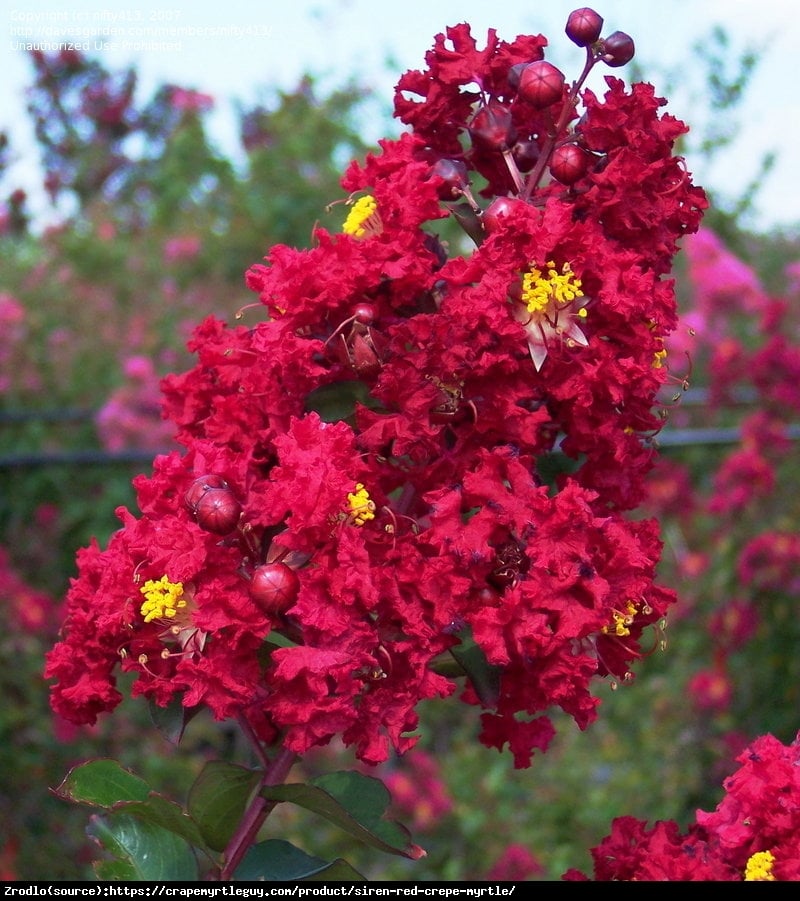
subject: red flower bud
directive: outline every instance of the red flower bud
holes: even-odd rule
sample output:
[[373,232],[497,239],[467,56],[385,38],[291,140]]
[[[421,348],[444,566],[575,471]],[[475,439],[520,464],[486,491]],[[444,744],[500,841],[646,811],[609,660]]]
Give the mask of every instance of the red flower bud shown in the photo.
[[591,159],[589,154],[575,144],[565,144],[555,149],[552,155],[549,166],[551,174],[555,179],[563,184],[570,185],[574,183],[584,176],[588,170]]
[[473,141],[485,149],[500,152],[509,148],[516,138],[516,131],[513,125],[510,109],[506,106],[496,101],[490,101],[487,105],[478,110],[473,118],[468,130]]
[[524,140],[516,142],[512,150],[513,158],[520,172],[526,173],[532,169],[538,160],[540,153],[540,149],[538,143],[533,140]]
[[526,62],[518,63],[510,67],[507,77],[508,84],[513,91],[518,91],[520,80],[522,73],[530,63]]
[[487,234],[491,234],[499,228],[502,220],[508,216],[512,209],[515,201],[507,197],[498,197],[486,208],[481,217],[484,229]]
[[219,487],[206,490],[196,503],[194,510],[198,525],[204,530],[222,535],[227,535],[235,528],[239,521],[242,510],[241,506],[229,487]]
[[538,109],[542,109],[562,99],[565,78],[560,70],[545,60],[538,60],[529,64],[521,74],[518,92],[520,97]]
[[608,65],[612,67],[619,67],[624,65],[632,59],[635,53],[635,46],[632,38],[624,32],[617,31],[602,40],[602,54],[600,58]]
[[462,195],[464,190],[469,184],[467,167],[462,161],[447,159],[439,159],[432,168],[432,174],[440,177],[443,182],[438,191],[439,198],[443,200],[451,200]]
[[585,7],[573,11],[568,18],[565,32],[570,39],[579,46],[585,47],[597,41],[600,35],[604,19],[591,8]]
[[355,321],[363,325],[371,325],[377,317],[377,311],[373,304],[367,302],[363,302],[355,306],[353,313],[353,317]]
[[298,597],[300,586],[300,581],[295,571],[283,563],[270,563],[259,566],[254,570],[250,587],[250,593],[252,598],[265,613],[274,614],[283,613],[293,605]]
[[196,511],[197,503],[206,491],[212,488],[227,488],[228,486],[225,480],[221,477],[215,474],[207,474],[197,478],[192,484],[185,494],[185,503],[188,509],[193,513]]

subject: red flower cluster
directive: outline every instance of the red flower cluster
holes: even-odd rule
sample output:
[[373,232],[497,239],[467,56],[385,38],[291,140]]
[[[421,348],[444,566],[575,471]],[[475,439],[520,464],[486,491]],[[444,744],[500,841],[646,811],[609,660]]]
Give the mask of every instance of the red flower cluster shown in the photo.
[[[646,822],[627,816],[613,820],[611,834],[592,850],[595,881],[798,881],[800,877],[800,735],[787,747],[770,734],[756,739],[737,759],[741,767],[723,783],[726,794],[713,813],[699,811],[684,835],[673,821],[659,821],[648,829]],[[573,870],[563,876],[568,880],[586,880],[586,875]]]
[[[207,706],[217,718],[244,717],[259,736],[299,753],[339,736],[368,764],[415,745],[419,701],[452,695],[464,675],[463,701],[483,708],[481,741],[500,750],[508,743],[520,768],[553,737],[547,709],[560,706],[584,729],[597,715],[590,684],[597,676],[630,680],[644,631],[665,616],[675,595],[653,582],[661,548],[656,522],[626,516],[641,502],[659,425],[656,396],[667,378],[664,341],[677,322],[670,266],[681,236],[697,229],[706,200],[672,150],[685,125],[665,114],[651,86],[609,78],[603,100],[581,86],[595,63],[618,65],[633,52],[631,39],[586,37],[584,72],[570,87],[547,69],[542,84],[523,72],[544,57],[541,35],[503,43],[492,30],[481,50],[464,24],[437,37],[424,72],[408,72],[398,83],[395,112],[412,131],[349,167],[342,181],[350,209],[341,235],[318,227],[312,249],[277,246],[246,277],[270,318],[247,328],[207,318],[194,333],[195,368],[164,380],[164,409],[185,452],[157,457],[152,475],[135,480],[141,516],[120,509],[121,527],[103,551],[96,544],[80,552],[63,639],[48,656],[53,707],[75,722],[91,722],[120,701],[114,669],[137,673],[133,691],[163,705],[178,697],[186,707]],[[461,225],[476,247],[441,230]]]

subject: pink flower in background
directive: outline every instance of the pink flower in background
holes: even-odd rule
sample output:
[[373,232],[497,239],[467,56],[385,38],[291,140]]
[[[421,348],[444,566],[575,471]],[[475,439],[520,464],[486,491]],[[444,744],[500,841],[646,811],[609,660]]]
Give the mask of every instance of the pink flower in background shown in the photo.
[[202,242],[200,237],[195,235],[186,235],[169,238],[165,241],[163,251],[163,258],[166,263],[172,263],[192,260],[198,256],[202,248]]
[[185,112],[196,112],[200,113],[208,111],[212,109],[214,104],[214,99],[211,95],[203,93],[190,89],[186,89],[178,87],[172,87],[170,93],[170,103],[173,109]]
[[728,652],[738,649],[748,641],[756,633],[759,622],[758,613],[752,604],[745,600],[731,600],[723,605],[713,613],[709,621],[709,631],[715,638],[715,642],[723,649]]
[[430,830],[440,825],[441,819],[452,811],[453,803],[441,775],[439,764],[434,757],[421,750],[416,750],[403,761],[403,766],[387,773],[383,778],[384,783],[391,792],[394,806],[406,817],[410,818],[413,828],[420,831]]
[[767,531],[750,540],[740,553],[737,570],[738,577],[744,584],[756,590],[769,591],[800,592],[800,534],[775,531]]
[[720,466],[714,478],[714,492],[708,504],[709,511],[716,514],[735,513],[742,510],[755,500],[769,494],[775,487],[775,473],[772,464],[756,449],[749,447],[740,447],[729,455]]
[[173,429],[161,415],[160,378],[151,359],[136,355],[126,359],[123,370],[127,382],[112,394],[96,416],[96,424],[101,441],[107,450],[114,452],[130,449],[138,449],[158,451],[171,446]]
[[689,262],[689,275],[695,287],[697,306],[713,314],[729,315],[732,309],[752,313],[758,312],[766,301],[767,297],[755,272],[745,263],[728,250],[718,236],[706,228],[700,228],[696,234],[688,238],[683,246]]
[[700,709],[707,712],[723,712],[729,709],[733,694],[733,686],[729,677],[720,668],[702,670],[694,675],[688,684],[688,690],[695,705]]
[[486,880],[509,881],[524,881],[543,872],[543,868],[535,856],[523,845],[515,843],[508,846],[501,856],[493,865],[486,875]]
[[26,584],[14,569],[7,552],[0,546],[0,607],[8,624],[31,634],[51,633],[62,612],[59,603],[47,593],[38,590]]
[[11,374],[12,362],[25,334],[24,322],[25,318],[25,311],[21,304],[10,294],[0,291],[0,392],[7,391],[11,385]]

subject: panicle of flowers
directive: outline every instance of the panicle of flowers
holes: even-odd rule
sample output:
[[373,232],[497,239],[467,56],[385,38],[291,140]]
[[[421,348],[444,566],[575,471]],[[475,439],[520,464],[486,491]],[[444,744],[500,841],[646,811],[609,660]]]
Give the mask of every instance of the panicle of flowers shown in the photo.
[[[547,711],[561,707],[584,729],[598,716],[592,681],[631,682],[636,662],[661,644],[661,624],[676,598],[655,579],[662,545],[656,522],[629,515],[641,503],[661,424],[657,393],[667,381],[663,342],[677,322],[670,268],[681,238],[697,229],[707,201],[673,148],[686,126],[667,114],[651,86],[607,76],[602,98],[584,87],[594,66],[622,67],[633,55],[633,41],[620,31],[603,38],[601,17],[571,17],[566,33],[584,56],[579,76],[571,83],[543,58],[547,40],[539,34],[503,42],[492,29],[481,47],[465,23],[436,36],[424,70],[405,73],[396,87],[395,113],[409,131],[348,167],[327,214],[334,218],[341,198],[350,205],[331,227],[316,226],[310,249],[277,245],[245,274],[264,317],[246,308],[230,323],[208,315],[189,341],[197,365],[162,381],[163,409],[183,450],[155,457],[152,474],[135,479],[139,513],[120,508],[121,527],[103,549],[94,544],[80,553],[63,638],[47,657],[53,707],[74,722],[93,722],[121,700],[113,676],[118,667],[135,675],[134,691],[160,704],[206,705],[218,720],[238,716],[263,742],[300,754],[340,738],[367,765],[415,746],[420,702],[451,697],[480,710],[480,742],[512,752],[516,766],[525,768],[555,733]],[[141,588],[164,579],[191,592],[176,628],[141,613]]]

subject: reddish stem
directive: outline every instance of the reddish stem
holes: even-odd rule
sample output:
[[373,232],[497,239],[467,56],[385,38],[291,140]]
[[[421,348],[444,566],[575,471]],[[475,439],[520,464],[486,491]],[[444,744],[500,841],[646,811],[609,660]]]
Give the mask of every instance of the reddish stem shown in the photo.
[[[265,786],[282,784],[298,758],[294,752],[282,749],[275,758],[265,769],[260,779],[257,792],[251,801],[225,851],[225,862],[219,874],[219,881],[229,881],[254,841],[262,825],[278,802],[265,800],[259,791]],[[264,757],[263,750],[251,730],[248,730],[248,737],[257,742],[260,750],[259,756]]]
[[577,81],[572,84],[567,101],[563,106],[558,120],[553,129],[548,135],[539,157],[534,168],[526,179],[525,189],[521,196],[525,200],[529,200],[538,185],[555,147],[558,137],[567,125],[577,103],[579,92],[589,73],[598,60],[595,56],[591,47],[587,47],[584,67]]

